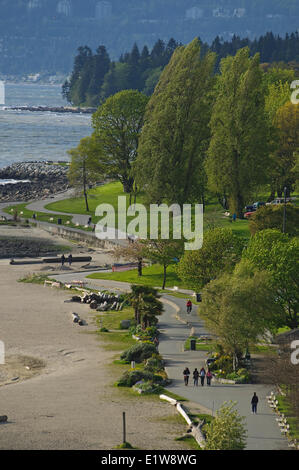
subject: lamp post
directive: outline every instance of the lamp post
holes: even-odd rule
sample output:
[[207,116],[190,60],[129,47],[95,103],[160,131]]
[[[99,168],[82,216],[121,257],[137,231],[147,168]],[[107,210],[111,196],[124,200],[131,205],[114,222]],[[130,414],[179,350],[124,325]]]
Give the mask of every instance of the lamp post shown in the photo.
[[284,190],[284,201],[283,218],[283,233],[285,233],[286,227],[286,194],[287,188],[285,185]]

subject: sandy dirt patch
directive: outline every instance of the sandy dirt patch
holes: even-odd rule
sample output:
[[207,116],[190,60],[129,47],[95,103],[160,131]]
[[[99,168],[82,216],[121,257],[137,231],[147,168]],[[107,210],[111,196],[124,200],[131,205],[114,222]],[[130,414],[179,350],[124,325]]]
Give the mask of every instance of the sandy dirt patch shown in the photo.
[[[65,303],[70,296],[67,291],[38,285],[16,282],[21,278],[32,272],[31,266],[10,266],[8,260],[0,260],[0,338],[5,344],[7,364],[0,367],[0,374],[3,378],[0,388],[0,415],[8,415],[8,423],[0,425],[0,449],[112,449],[122,442],[122,412],[126,411],[127,421],[127,441],[139,449],[158,449],[169,450],[186,448],[183,443],[173,440],[186,431],[186,424],[175,421],[176,411],[172,406],[157,399],[133,397],[112,386],[119,374],[111,365],[116,353],[104,349],[95,333],[96,327],[93,317],[93,313],[86,305]],[[87,326],[81,327],[73,323],[71,314],[74,310],[86,321]],[[34,265],[34,271],[42,268],[42,265]],[[106,260],[105,253],[99,253],[99,257]],[[43,367],[34,368],[34,364],[38,364]],[[3,384],[10,380],[9,386]],[[12,381],[15,376],[18,380]]]

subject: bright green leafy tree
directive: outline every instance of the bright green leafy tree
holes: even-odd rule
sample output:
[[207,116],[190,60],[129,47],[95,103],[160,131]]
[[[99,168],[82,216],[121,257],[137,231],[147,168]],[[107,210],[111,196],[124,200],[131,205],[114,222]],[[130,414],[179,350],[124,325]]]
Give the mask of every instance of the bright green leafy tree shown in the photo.
[[185,47],[180,47],[175,50],[169,63],[164,70],[146,109],[145,122],[141,135],[137,160],[135,166],[136,179],[140,187],[145,190],[150,202],[158,203],[165,202],[182,204],[186,202],[204,201],[206,180],[203,163],[209,142],[210,133],[208,125],[210,119],[214,78],[213,73],[215,58],[214,53],[208,53],[202,58],[200,42],[196,39]]
[[216,278],[224,272],[232,272],[236,263],[240,260],[243,246],[242,240],[234,234],[231,229],[217,227],[216,228],[205,231],[202,248],[195,251],[187,251],[186,250],[177,267],[177,272],[180,278],[188,285],[198,291],[205,285],[212,280]]
[[291,328],[298,328],[299,288],[299,241],[298,237],[292,238],[274,229],[268,229],[257,233],[251,240],[247,248],[244,252],[244,258],[250,261],[255,268],[268,271],[271,276],[271,283],[273,292],[275,292],[276,298],[284,312],[284,317],[282,321]]
[[92,124],[94,129],[94,133],[102,150],[101,155],[101,163],[105,170],[105,174],[113,178],[117,179],[123,184],[124,192],[131,192],[133,187],[134,180],[131,169],[132,165],[136,158],[140,133],[142,128],[144,113],[148,98],[143,94],[135,90],[124,90],[112,96],[105,101],[92,116]]
[[103,174],[103,169],[99,161],[101,151],[97,140],[94,136],[82,138],[78,146],[75,148],[67,151],[71,158],[70,169],[69,167],[68,178],[72,186],[82,187],[85,201],[86,211],[89,212],[88,197],[88,189],[89,185],[95,183]]
[[246,441],[247,433],[244,422],[244,418],[240,416],[238,412],[235,408],[236,402],[224,402],[217,412],[215,417],[209,425],[208,424],[206,435],[206,444],[203,450],[243,450],[246,446]]
[[250,57],[248,48],[243,48],[233,57],[229,56],[221,61],[221,73],[218,78],[216,89],[216,96],[210,125],[212,135],[206,162],[206,168],[210,190],[218,194],[224,194],[228,196],[230,213],[236,213],[238,217],[243,217],[244,203],[249,202],[253,190],[267,181],[268,153],[267,149],[268,135],[268,128],[265,116],[264,88],[258,53],[254,57]]
[[270,274],[265,271],[255,270],[250,263],[243,261],[236,266],[233,274],[224,274],[216,280],[210,282],[202,291],[202,301],[199,312],[206,324],[207,328],[216,335],[225,352],[231,356],[234,371],[238,364],[238,360],[242,355],[250,342],[254,342],[269,330],[276,328],[281,319],[281,309],[277,301],[276,294],[272,287]]

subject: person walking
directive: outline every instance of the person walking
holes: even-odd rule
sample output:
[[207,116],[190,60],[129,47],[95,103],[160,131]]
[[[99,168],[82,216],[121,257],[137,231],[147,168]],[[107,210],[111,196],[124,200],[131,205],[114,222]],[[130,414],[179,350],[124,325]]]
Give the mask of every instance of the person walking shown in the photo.
[[193,376],[194,386],[198,386],[199,373],[197,369],[196,367],[193,373]]
[[73,258],[71,253],[68,257],[68,262],[70,267],[71,266]]
[[204,382],[206,374],[204,367],[202,367],[200,371],[200,373],[201,385],[204,386]]
[[63,267],[65,262],[65,258],[66,259],[64,255],[64,253],[61,257],[61,266]]
[[256,392],[254,392],[254,394],[251,400],[252,409],[252,413],[255,414],[257,413],[257,410],[258,398],[256,394]]
[[183,372],[183,374],[185,386],[187,386],[189,381],[190,372],[188,368],[189,367],[186,367]]
[[188,315],[190,312],[191,314],[192,308],[192,303],[190,299],[189,298],[186,304],[187,310]]
[[206,374],[207,384],[209,387],[211,384],[212,374],[210,370],[209,368]]

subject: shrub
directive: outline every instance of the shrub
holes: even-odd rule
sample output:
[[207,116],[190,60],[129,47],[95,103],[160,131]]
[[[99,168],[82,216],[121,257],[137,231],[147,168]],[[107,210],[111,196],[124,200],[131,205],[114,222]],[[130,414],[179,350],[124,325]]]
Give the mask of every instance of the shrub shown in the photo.
[[137,383],[138,382],[142,381],[149,382],[153,384],[165,385],[164,384],[164,379],[160,375],[156,375],[149,371],[141,370],[127,370],[122,376],[117,383],[117,386],[131,387]]
[[242,368],[235,372],[233,372],[229,374],[227,374],[226,378],[230,380],[234,380],[235,382],[239,384],[244,383],[248,383],[250,380],[250,375],[248,371],[246,369]]
[[156,353],[156,348],[153,343],[147,342],[141,342],[143,343],[138,343],[134,345],[130,348],[122,353],[121,358],[130,362],[135,361],[136,363],[140,363],[149,358],[153,355],[152,354]]
[[150,394],[157,393],[161,393],[162,389],[162,388],[160,385],[152,383],[153,382],[144,382],[139,384],[138,384],[135,386],[138,391],[143,394]]
[[117,386],[131,387],[137,383],[138,382],[142,380],[152,381],[154,377],[154,374],[150,372],[138,370],[135,370],[131,371],[129,370],[125,372],[124,373],[117,383]]
[[213,370],[222,370],[227,374],[229,374],[233,372],[233,367],[232,360],[230,356],[221,356],[215,361],[211,364],[210,368]]
[[158,354],[153,354],[151,358],[147,359],[144,369],[153,372],[158,371],[156,372],[164,370],[164,367],[162,357]]

